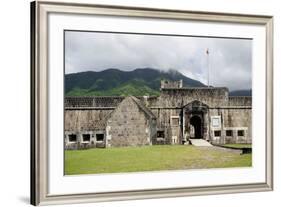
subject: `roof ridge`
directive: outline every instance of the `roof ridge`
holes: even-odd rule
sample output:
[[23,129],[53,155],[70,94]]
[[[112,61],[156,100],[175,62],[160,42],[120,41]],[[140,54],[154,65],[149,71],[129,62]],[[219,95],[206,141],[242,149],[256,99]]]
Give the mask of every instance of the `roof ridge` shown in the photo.
[[156,117],[152,112],[152,111],[145,106],[139,99],[134,96],[128,96],[143,110],[149,117],[156,118]]

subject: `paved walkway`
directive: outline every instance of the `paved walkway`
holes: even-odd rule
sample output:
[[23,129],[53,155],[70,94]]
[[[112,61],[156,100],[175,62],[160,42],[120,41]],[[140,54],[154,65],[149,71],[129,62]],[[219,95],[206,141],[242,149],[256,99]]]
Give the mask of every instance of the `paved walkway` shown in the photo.
[[210,146],[208,147],[212,146],[214,146],[210,144],[210,143],[203,139],[189,139],[192,145],[197,146]]

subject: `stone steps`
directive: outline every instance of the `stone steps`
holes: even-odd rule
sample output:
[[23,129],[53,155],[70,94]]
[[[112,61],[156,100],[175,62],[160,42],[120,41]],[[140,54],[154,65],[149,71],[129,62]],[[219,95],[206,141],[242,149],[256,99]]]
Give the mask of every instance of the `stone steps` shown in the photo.
[[210,144],[210,143],[203,139],[189,139],[190,143],[195,146],[205,146],[207,147],[214,146]]

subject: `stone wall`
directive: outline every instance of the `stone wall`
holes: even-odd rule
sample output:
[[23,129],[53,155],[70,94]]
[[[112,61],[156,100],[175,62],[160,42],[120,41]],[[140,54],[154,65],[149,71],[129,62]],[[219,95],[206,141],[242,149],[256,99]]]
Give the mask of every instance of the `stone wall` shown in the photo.
[[78,109],[65,109],[65,131],[72,131],[77,132],[85,130],[90,131],[94,130],[95,129],[105,129],[106,119],[106,117],[114,110],[106,109],[90,109],[86,110]]
[[229,99],[229,104],[227,105],[232,106],[251,106],[252,104],[252,97],[246,96],[230,96]]
[[125,97],[119,96],[97,96],[93,97],[66,97],[65,100],[65,107],[115,107],[119,105]]
[[[158,107],[160,108],[152,108],[151,110],[156,117],[157,121],[157,130],[160,131],[164,131],[164,136],[165,140],[164,140],[163,144],[177,144],[181,143],[182,139],[182,134],[180,125],[182,120],[181,119],[181,115],[182,109],[172,108],[162,108]],[[178,116],[178,124],[176,125],[172,124],[172,118],[177,118]],[[157,144],[156,140],[154,143]]]
[[[97,141],[97,134],[105,134],[106,122],[106,117],[108,117],[113,110],[107,109],[81,109],[74,108],[70,109],[65,109],[65,118],[64,122],[65,132],[65,149],[82,149],[96,147],[105,147],[105,136],[103,141]],[[68,137],[72,135],[76,135],[76,141],[70,141]],[[90,136],[90,140],[84,141],[83,138],[84,134]]]
[[[77,145],[81,148],[103,146],[130,146],[154,144],[179,144],[183,143],[183,109],[189,104],[196,100],[201,102],[207,105],[208,110],[204,115],[204,124],[208,125],[204,129],[204,139],[209,140],[215,144],[238,143],[251,143],[252,139],[252,120],[251,109],[252,101],[251,97],[228,97],[228,88],[208,88],[161,88],[161,96],[141,97],[111,97],[65,97],[65,138],[67,142],[68,134],[77,134]],[[212,116],[219,116],[221,119],[221,128],[212,128],[211,123]],[[91,142],[87,143],[82,143],[82,136],[86,133],[91,134]],[[104,133],[105,137],[104,142],[96,142],[96,134]],[[157,137],[158,131],[164,133],[164,139]],[[220,131],[220,136],[215,136],[215,131]],[[70,148],[75,147],[75,143],[69,143]],[[156,117],[152,119],[151,114]],[[242,131],[244,136],[240,136]],[[231,130],[231,137],[229,135]]]
[[64,102],[64,106],[67,107],[92,107],[93,105],[93,98],[91,97],[65,97]]
[[182,88],[183,86],[183,81],[181,80],[177,81],[161,80],[160,87],[161,89],[166,88]]
[[195,100],[197,100],[203,103],[208,105],[209,107],[222,106],[220,105],[227,106],[228,104],[228,89],[226,88],[182,88],[178,89],[162,89],[160,95],[157,100],[152,102],[154,103],[150,103],[149,107],[158,107],[156,106],[165,107],[182,107],[186,105]]
[[129,98],[124,99],[111,115],[107,122],[107,146],[121,147],[122,146],[131,146],[148,145],[152,144],[152,137],[155,136],[156,120],[150,119],[131,97],[127,97]]
[[[140,100],[148,107],[181,107],[190,103],[195,100],[201,101],[211,107],[232,105],[235,106],[251,105],[251,97],[228,97],[228,88],[208,88],[205,87],[201,88],[162,88],[160,96],[144,96],[136,97]],[[65,107],[109,107],[114,108],[118,106],[126,97],[120,96],[105,96],[101,97],[65,97]]]
[[[97,136],[100,134],[104,135],[105,137],[105,130],[94,130],[86,131],[88,130],[84,130],[82,131],[65,131],[65,149],[72,149],[70,150],[79,149],[98,148],[103,148],[106,146],[105,143],[105,138],[104,136],[104,140],[101,141],[97,140]],[[71,141],[70,138],[71,135],[75,135],[76,137],[76,141]],[[84,140],[84,137],[85,135],[89,137],[89,140]]]
[[[94,107],[100,107],[104,108],[105,107],[114,108],[118,106],[126,97],[122,96],[95,96],[91,97],[65,97],[65,102],[64,104],[66,108],[71,108],[76,107],[74,108]],[[150,106],[157,105],[158,101],[158,96],[139,96],[135,98],[137,98],[143,102],[146,106]]]
[[[212,126],[210,126],[211,132],[210,134],[211,138],[211,142],[215,144],[220,144],[243,143],[252,143],[252,117],[251,108],[249,107],[246,107],[242,108],[225,108],[211,109],[210,112],[210,119],[211,119],[212,116],[220,116],[221,118],[221,127],[220,129],[216,128],[212,128]],[[219,137],[215,137],[215,131],[221,131],[221,136]],[[239,132],[240,130],[242,134],[243,132],[243,136],[239,136],[238,130]],[[227,135],[227,131],[229,131],[229,135]],[[210,120],[210,124],[211,124],[211,120]]]

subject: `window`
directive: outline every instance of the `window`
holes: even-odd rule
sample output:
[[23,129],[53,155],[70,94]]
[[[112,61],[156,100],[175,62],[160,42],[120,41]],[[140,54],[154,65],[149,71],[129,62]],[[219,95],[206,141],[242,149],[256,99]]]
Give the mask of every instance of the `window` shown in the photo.
[[214,130],[214,136],[216,137],[220,137],[221,135],[221,131],[220,130],[216,130],[215,132]]
[[77,137],[76,134],[71,134],[67,137],[69,137],[69,142],[76,142],[77,141]]
[[179,118],[177,117],[173,117],[172,116],[171,121],[172,126],[178,126],[179,124]]
[[96,141],[103,141],[104,139],[104,134],[96,134]]
[[164,131],[162,129],[161,131],[157,131],[157,137],[160,138],[164,138]]
[[83,134],[83,142],[90,142],[90,134]]
[[226,136],[232,136],[233,134],[232,130],[226,130]]
[[244,136],[244,130],[238,130],[237,134],[238,132],[238,136]]

